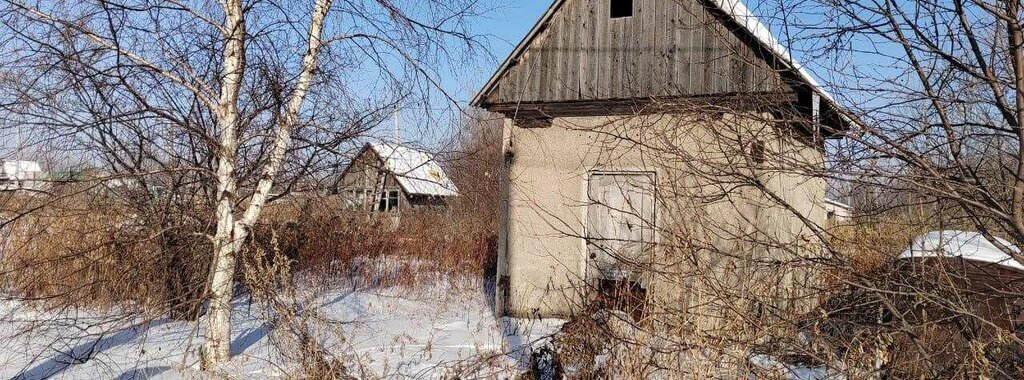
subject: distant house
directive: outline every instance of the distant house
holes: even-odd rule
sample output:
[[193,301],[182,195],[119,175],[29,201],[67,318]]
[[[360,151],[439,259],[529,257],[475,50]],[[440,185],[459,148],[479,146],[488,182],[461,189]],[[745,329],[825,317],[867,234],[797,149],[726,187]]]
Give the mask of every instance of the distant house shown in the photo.
[[49,188],[48,178],[46,174],[39,163],[34,161],[6,160],[3,164],[2,172],[0,172],[0,191],[32,190],[37,191],[42,191]]
[[394,212],[430,208],[441,208],[447,206],[447,200],[458,195],[458,189],[441,167],[430,154],[404,146],[382,142],[367,143],[343,172],[339,179],[336,191],[346,206],[352,209],[379,212]]
[[[122,197],[147,197],[151,199],[158,199],[166,193],[167,188],[160,179],[151,177],[143,179],[142,177],[113,177],[102,181],[102,188],[107,194]],[[142,198],[134,198],[137,200]]]
[[844,223],[849,221],[852,217],[852,209],[849,205],[832,199],[826,198],[824,202],[824,206],[826,213],[826,219],[833,223]]
[[943,260],[966,260],[979,267],[996,268],[1004,270],[1013,270],[1024,274],[1024,264],[1014,259],[1005,252],[1010,251],[1020,255],[1020,248],[1005,239],[997,238],[993,242],[980,233],[967,231],[948,230],[931,232],[915,239],[912,245],[899,256],[897,260],[914,261]]

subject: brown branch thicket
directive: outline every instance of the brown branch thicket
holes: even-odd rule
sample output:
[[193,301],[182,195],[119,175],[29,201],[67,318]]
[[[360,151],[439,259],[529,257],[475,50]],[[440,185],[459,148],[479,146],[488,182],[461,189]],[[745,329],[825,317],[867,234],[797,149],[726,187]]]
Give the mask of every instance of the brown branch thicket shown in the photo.
[[256,243],[267,246],[272,236],[276,238],[275,248],[294,262],[292,271],[315,275],[327,281],[331,279],[348,280],[355,273],[365,284],[385,287],[397,285],[412,286],[429,284],[441,279],[466,277],[481,279],[488,269],[488,264],[493,258],[493,236],[479,233],[476,225],[462,222],[451,213],[434,210],[397,214],[373,214],[345,209],[337,199],[326,198],[272,206],[268,223],[257,228]]
[[[197,308],[205,281],[204,277],[191,275],[208,263],[209,258],[201,252],[211,244],[199,232],[180,225],[173,231],[150,228],[143,218],[113,198],[82,195],[59,201],[28,198],[18,202],[9,199],[7,205],[46,202],[41,210],[10,224],[5,240],[5,252],[2,275],[6,297],[51,302],[58,307],[109,307],[128,302],[153,312],[162,312],[183,307]],[[432,211],[374,215],[345,209],[336,200],[321,198],[297,202],[282,202],[272,205],[266,222],[258,226],[247,251],[277,252],[273,255],[253,253],[247,255],[284,256],[287,260],[289,272],[343,281],[355,272],[367,283],[384,287],[396,285],[415,286],[454,276],[483,277],[493,259],[493,235],[481,233],[478,225],[464,222],[447,212]],[[392,275],[379,276],[390,270]]]

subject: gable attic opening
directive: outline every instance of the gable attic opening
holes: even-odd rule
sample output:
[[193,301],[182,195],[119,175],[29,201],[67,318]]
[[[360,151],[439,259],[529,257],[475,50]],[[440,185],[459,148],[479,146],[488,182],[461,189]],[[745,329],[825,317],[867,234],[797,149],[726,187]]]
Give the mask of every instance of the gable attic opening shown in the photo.
[[633,0],[610,0],[610,17],[613,19],[620,18],[624,18],[633,16]]

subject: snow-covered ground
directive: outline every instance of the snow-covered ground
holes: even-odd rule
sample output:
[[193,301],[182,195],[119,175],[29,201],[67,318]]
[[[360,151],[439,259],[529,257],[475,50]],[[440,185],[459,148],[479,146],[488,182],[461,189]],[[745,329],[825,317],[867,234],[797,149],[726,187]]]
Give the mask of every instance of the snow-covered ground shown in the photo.
[[[418,289],[392,288],[357,289],[341,287],[319,293],[308,307],[328,322],[318,325],[318,331],[328,351],[345,358],[349,368],[361,377],[393,377],[436,378],[456,373],[470,373],[476,376],[496,375],[501,378],[511,377],[526,370],[528,362],[525,348],[533,341],[551,334],[558,328],[560,321],[514,321],[493,318],[485,285],[470,280],[442,281]],[[58,314],[34,311],[31,305],[10,301],[0,304],[0,378],[69,378],[160,379],[205,378],[198,368],[196,351],[204,332],[200,323],[162,319],[142,324],[129,319],[118,320],[116,311],[68,311]],[[276,348],[264,309],[243,299],[236,299],[233,326],[233,360],[220,370],[220,375],[232,378],[272,378],[286,376],[296,369]]]

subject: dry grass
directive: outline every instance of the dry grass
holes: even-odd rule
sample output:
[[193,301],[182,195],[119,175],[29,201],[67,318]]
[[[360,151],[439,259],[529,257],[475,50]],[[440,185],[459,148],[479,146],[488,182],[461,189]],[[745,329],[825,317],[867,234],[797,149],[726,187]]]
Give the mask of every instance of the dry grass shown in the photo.
[[311,204],[279,206],[255,236],[261,244],[267,243],[271,230],[277,231],[279,246],[275,248],[295,261],[295,271],[319,276],[340,278],[356,274],[366,283],[381,286],[412,286],[454,276],[484,277],[493,265],[495,237],[494,232],[474,229],[472,224],[458,222],[458,218],[445,211],[407,212],[400,215],[354,212],[333,206],[329,202],[315,201]]
[[[316,309],[315,302],[306,302],[321,290],[328,290],[342,282],[347,286],[366,288],[399,287],[413,292],[424,286],[433,286],[435,282],[460,277],[479,278],[484,275],[493,256],[491,235],[482,230],[469,230],[472,224],[459,223],[448,211],[437,211],[391,215],[354,212],[336,207],[328,200],[315,199],[275,205],[257,230],[244,258],[244,283],[258,302],[265,303],[273,326],[272,342],[291,360],[299,364],[305,378],[348,378],[352,372],[362,377],[379,375],[365,373],[357,358],[339,356],[324,349],[319,340],[326,336],[342,337],[342,333]],[[303,275],[302,292],[296,292],[295,275]],[[355,360],[350,368],[342,364]]]
[[[390,216],[348,212],[319,201],[275,205],[257,227],[240,256],[238,290],[246,292],[263,307],[267,322],[272,326],[271,343],[308,378],[347,378],[346,357],[329,353],[319,342],[325,336],[344,336],[318,314],[312,297],[340,284],[364,287],[404,287],[414,292],[421,285],[433,286],[436,281],[468,276],[482,278],[492,258],[493,235],[468,223],[459,223],[447,212],[405,213],[397,223]],[[0,274],[5,298],[44,301],[31,303],[53,311],[82,308],[118,309],[117,315],[127,318],[198,317],[204,300],[205,285],[212,248],[205,225],[188,225],[182,221],[195,219],[174,215],[156,216],[107,198],[86,196],[63,199],[28,199],[4,203],[8,213],[33,210],[4,228],[4,253]]]
[[[10,199],[5,204],[5,214],[18,217],[4,227],[4,256],[0,280],[7,293],[14,297],[46,301],[53,306],[88,306],[101,307],[133,305],[148,310],[167,310],[170,304],[193,302],[198,284],[190,271],[201,270],[209,245],[189,231],[156,228],[136,211],[105,199],[82,196],[62,199],[36,199],[21,201]],[[33,210],[23,216],[20,210]]]
[[908,246],[913,239],[927,233],[928,227],[920,223],[911,223],[899,218],[885,218],[875,221],[861,221],[855,223],[835,226],[831,232],[831,246],[838,256],[830,258],[842,267],[837,275],[844,277],[843,273],[869,273],[887,265]]
[[[161,219],[102,197],[84,195],[62,199],[7,199],[1,213],[18,216],[22,210],[32,210],[3,227],[4,251],[0,272],[0,281],[8,296],[25,299],[44,300],[55,306],[103,307],[133,305],[152,312],[197,312],[202,299],[211,248],[207,226],[181,221],[198,219],[170,215]],[[390,215],[356,213],[332,206],[326,199],[273,206],[256,230],[242,257],[279,252],[289,259],[292,273],[321,277],[325,279],[358,277],[365,284],[380,286],[412,286],[452,276],[483,276],[493,261],[494,233],[474,229],[472,224],[459,222],[447,212],[405,213],[397,223]]]

